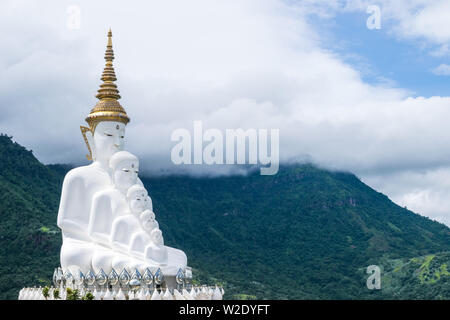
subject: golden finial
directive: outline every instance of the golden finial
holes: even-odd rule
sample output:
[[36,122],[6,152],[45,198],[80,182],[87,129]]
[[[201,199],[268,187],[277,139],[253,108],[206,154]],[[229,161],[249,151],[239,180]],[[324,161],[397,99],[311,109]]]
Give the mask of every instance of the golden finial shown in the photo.
[[112,34],[111,27],[108,32],[108,42],[107,47],[111,47],[112,49]]
[[114,59],[114,53],[112,47],[112,33],[110,28],[108,33],[108,37],[107,48],[105,54],[105,58],[106,62],[104,70],[101,78],[104,82],[100,87],[96,96],[99,100],[106,98],[116,99],[120,99],[119,91],[117,90],[117,86],[112,82],[117,80],[112,63]]
[[89,128],[85,127],[81,127],[81,130],[86,143],[90,152],[88,159],[92,158],[92,153],[86,137],[86,132],[89,131],[93,134],[98,123],[102,121],[118,121],[127,124],[130,120],[124,109],[117,100],[121,98],[117,85],[113,82],[117,80],[113,66],[114,54],[112,46],[112,32],[109,28],[107,45],[105,55],[105,66],[101,78],[103,82],[100,87],[96,96],[99,100],[95,106],[91,109],[90,113],[85,120],[89,124]]
[[121,98],[117,86],[114,82],[117,80],[113,66],[114,54],[112,46],[112,33],[110,28],[108,35],[108,40],[105,55],[105,61],[106,61],[103,73],[101,79],[103,82],[100,87],[96,96],[99,100],[86,119],[94,133],[96,124],[101,121],[118,121],[127,124],[130,120],[124,109],[117,100]]

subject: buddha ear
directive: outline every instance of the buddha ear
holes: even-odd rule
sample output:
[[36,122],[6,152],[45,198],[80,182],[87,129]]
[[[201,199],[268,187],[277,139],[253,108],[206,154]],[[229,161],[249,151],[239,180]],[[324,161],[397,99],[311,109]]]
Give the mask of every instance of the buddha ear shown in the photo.
[[93,133],[91,129],[87,127],[81,126],[80,127],[81,131],[85,142],[89,151],[89,153],[90,154],[86,155],[87,160],[94,161],[96,157],[95,150],[95,146],[93,138]]

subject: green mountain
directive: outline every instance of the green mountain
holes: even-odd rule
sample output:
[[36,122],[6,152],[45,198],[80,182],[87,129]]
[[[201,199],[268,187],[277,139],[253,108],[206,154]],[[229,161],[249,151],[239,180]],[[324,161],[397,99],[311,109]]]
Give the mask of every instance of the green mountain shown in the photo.
[[61,235],[56,225],[56,217],[63,175],[59,172],[43,165],[33,156],[32,152],[13,142],[6,135],[0,135],[0,299],[16,299],[19,288],[26,286],[33,286],[47,283],[51,279],[54,267],[58,264],[59,255],[58,251],[61,244]]
[[414,299],[418,296],[422,299],[449,299],[450,295],[450,270],[448,270],[450,263],[450,252],[442,252],[444,253],[433,254],[407,259],[388,259],[383,263],[384,269],[382,280],[384,294],[393,298]]
[[[188,176],[141,177],[153,200],[153,206],[167,245],[185,250],[197,281],[203,283],[223,283],[227,299],[418,299],[450,299],[448,263],[450,255],[450,228],[400,207],[363,183],[354,174],[328,171],[310,165],[281,166],[279,173],[273,176],[262,176],[257,172],[242,176],[196,178]],[[56,225],[56,219],[62,180],[69,167],[57,165],[44,166],[31,153],[3,134],[0,142],[0,299],[15,299],[21,287],[49,284],[54,268],[58,266],[61,235]],[[381,290],[368,290],[366,268],[370,265],[379,265],[382,271]]]

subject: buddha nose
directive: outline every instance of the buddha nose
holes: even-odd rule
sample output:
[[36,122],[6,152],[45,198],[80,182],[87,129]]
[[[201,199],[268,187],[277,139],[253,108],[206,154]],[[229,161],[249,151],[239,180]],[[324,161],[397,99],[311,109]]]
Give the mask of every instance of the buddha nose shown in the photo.
[[118,148],[120,148],[122,145],[123,143],[117,134],[116,136],[115,134],[114,139],[114,145]]

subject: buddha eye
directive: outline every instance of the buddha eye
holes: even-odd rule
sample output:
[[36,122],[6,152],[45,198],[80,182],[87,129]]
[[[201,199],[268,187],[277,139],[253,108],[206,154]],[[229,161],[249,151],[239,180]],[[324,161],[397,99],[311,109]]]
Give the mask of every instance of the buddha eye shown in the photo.
[[125,169],[121,169],[125,172],[129,172],[131,170]]
[[125,137],[123,135],[119,137],[123,139]]
[[137,175],[139,171],[135,170],[135,172]]

